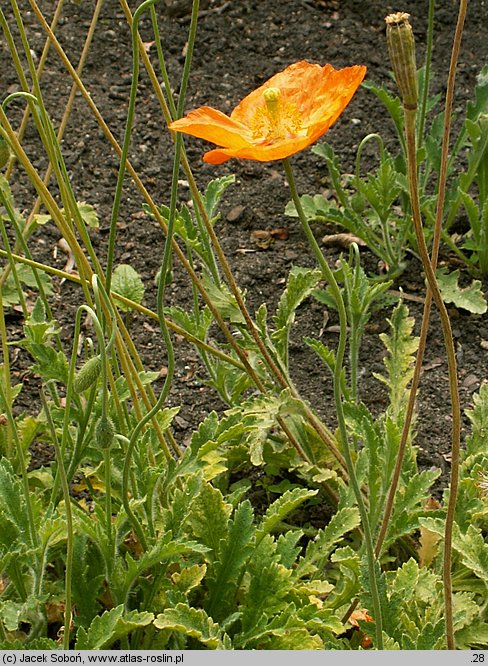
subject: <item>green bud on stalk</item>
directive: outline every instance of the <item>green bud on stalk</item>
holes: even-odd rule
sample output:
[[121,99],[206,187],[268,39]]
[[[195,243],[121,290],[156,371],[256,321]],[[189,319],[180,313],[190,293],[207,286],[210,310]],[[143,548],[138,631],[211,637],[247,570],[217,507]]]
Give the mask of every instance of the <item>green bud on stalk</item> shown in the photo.
[[6,139],[0,133],[0,169],[4,168],[8,163],[11,156],[11,153],[9,145]]
[[398,12],[385,17],[387,43],[394,75],[400,92],[404,108],[413,111],[417,109],[418,93],[417,74],[415,52],[415,40],[409,20],[409,14],[404,12]]
[[95,430],[95,442],[100,448],[105,450],[111,448],[115,435],[115,427],[113,421],[107,416],[101,416],[96,425]]
[[76,374],[73,381],[73,387],[76,393],[81,393],[87,389],[93,384],[94,384],[100,375],[102,364],[100,356],[96,356],[89,359],[80,369]]

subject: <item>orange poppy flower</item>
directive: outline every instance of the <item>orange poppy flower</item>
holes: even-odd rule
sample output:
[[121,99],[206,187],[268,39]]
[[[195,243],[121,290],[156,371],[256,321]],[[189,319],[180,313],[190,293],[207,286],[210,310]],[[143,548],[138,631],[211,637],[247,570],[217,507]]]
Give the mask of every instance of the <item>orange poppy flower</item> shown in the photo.
[[220,147],[205,154],[204,161],[213,164],[220,164],[234,157],[264,162],[283,159],[309,146],[324,134],[339,117],[353,96],[365,76],[366,67],[357,65],[336,70],[329,64],[322,66],[302,61],[291,65],[271,78],[243,99],[229,116],[208,106],[204,106],[191,112],[186,116],[170,124],[170,129],[210,141]]

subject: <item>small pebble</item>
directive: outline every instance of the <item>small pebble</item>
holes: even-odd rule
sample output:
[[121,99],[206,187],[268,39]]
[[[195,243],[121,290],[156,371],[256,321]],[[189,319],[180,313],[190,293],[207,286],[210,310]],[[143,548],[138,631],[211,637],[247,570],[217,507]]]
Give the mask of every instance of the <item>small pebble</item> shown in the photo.
[[226,220],[230,223],[234,224],[238,222],[242,217],[245,210],[245,207],[241,205],[236,205],[229,211],[226,217]]

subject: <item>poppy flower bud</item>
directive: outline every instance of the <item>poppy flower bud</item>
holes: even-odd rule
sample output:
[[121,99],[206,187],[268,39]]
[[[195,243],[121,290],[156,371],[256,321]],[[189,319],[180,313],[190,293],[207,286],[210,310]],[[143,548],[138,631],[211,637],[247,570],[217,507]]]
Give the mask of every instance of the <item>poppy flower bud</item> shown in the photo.
[[81,393],[90,387],[97,380],[100,373],[102,364],[100,356],[96,356],[89,359],[80,369],[76,374],[73,381],[73,387],[76,393]]
[[9,145],[5,138],[0,134],[0,169],[4,168],[7,165],[11,155]]
[[351,206],[354,211],[358,214],[362,214],[367,206],[367,200],[361,193],[357,192],[351,197]]
[[387,25],[386,30],[387,43],[394,75],[401,95],[404,108],[412,111],[417,108],[418,94],[417,72],[416,68],[415,49],[415,40],[411,26],[409,22],[409,14],[402,12],[391,14],[384,19]]
[[95,430],[95,443],[102,449],[109,449],[112,445],[114,440],[115,434],[115,427],[113,421],[107,416],[101,416],[96,425]]

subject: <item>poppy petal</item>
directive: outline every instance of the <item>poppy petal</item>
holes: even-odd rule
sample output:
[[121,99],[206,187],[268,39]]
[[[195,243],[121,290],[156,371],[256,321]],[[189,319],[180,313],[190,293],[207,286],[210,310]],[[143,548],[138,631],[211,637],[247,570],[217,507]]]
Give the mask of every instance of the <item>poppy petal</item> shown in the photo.
[[190,112],[186,116],[171,123],[169,127],[171,130],[185,133],[208,141],[224,147],[240,148],[247,145],[248,141],[246,139],[250,134],[247,128],[221,112],[210,107],[204,106]]

